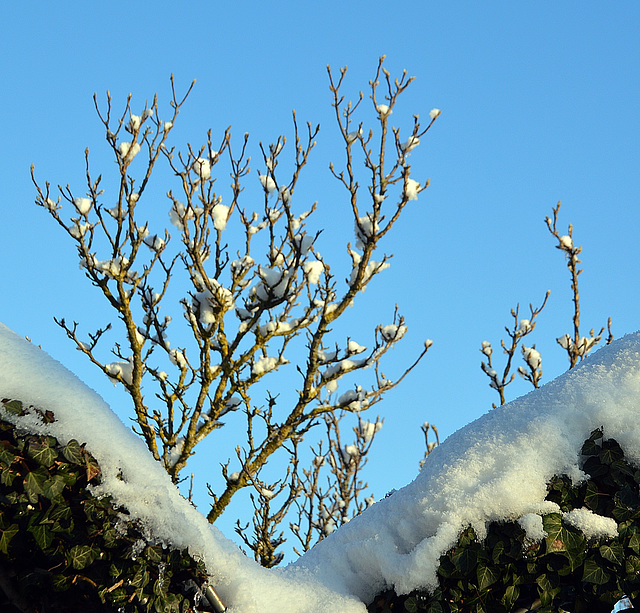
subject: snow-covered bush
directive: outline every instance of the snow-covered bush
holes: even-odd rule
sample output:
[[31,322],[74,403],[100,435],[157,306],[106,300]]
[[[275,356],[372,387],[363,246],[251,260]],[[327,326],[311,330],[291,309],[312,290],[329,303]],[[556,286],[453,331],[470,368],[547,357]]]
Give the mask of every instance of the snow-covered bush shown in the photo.
[[417,591],[400,596],[391,591],[380,594],[367,609],[372,613],[399,611],[438,613],[505,613],[513,611],[534,611],[538,613],[550,613],[562,610],[571,612],[610,613],[614,604],[625,595],[634,603],[640,595],[640,471],[628,463],[620,446],[614,439],[605,439],[603,430],[595,430],[582,447],[582,468],[586,477],[578,484],[565,475],[555,476],[549,484],[544,511],[525,515],[516,521],[492,522],[480,539],[471,526],[461,534],[455,547],[442,556],[437,570],[439,585],[433,592]]
[[[70,611],[173,612],[188,613],[196,603],[201,611],[213,610],[207,599],[207,575],[202,562],[194,560],[186,551],[163,546],[138,522],[130,519],[127,509],[115,507],[110,497],[97,497],[90,491],[101,482],[101,469],[94,457],[73,438],[63,445],[52,436],[32,434],[0,419],[0,582],[0,591],[4,597],[3,606],[11,606],[17,611],[48,611],[54,613]],[[12,416],[38,415],[44,424],[56,421],[53,413],[24,407],[20,401],[4,399],[2,408]]]

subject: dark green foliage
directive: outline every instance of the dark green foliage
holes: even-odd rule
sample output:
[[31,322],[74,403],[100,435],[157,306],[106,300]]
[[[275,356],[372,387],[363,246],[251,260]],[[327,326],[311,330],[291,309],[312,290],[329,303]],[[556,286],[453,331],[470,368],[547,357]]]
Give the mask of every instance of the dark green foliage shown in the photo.
[[[100,466],[84,447],[73,439],[63,446],[50,436],[37,436],[22,432],[6,421],[0,419],[0,610],[62,612],[75,611],[168,612],[182,613],[194,611],[192,600],[184,594],[197,595],[206,578],[204,566],[189,556],[186,551],[164,548],[149,541],[140,526],[127,518],[125,509],[116,509],[109,498],[95,498],[86,487],[100,483]],[[18,401],[2,401],[7,413],[19,416],[26,412]],[[28,409],[38,414],[46,424],[55,420],[52,414]]]
[[448,613],[506,613],[519,610],[549,613],[565,610],[575,613],[610,613],[615,603],[625,594],[637,605],[640,587],[640,472],[625,461],[623,451],[614,439],[605,440],[601,430],[595,430],[582,447],[582,467],[589,479],[574,487],[565,475],[555,477],[549,485],[546,499],[557,503],[563,512],[586,506],[596,514],[615,518],[619,525],[616,539],[587,540],[581,532],[562,521],[561,513],[552,513],[543,517],[543,526],[548,536],[540,543],[528,542],[524,531],[517,522],[491,523],[485,540],[479,541],[471,528],[466,529],[459,538],[458,545],[440,558],[439,587],[432,593],[418,591],[400,597],[391,591],[380,594],[368,608],[371,613],[405,612]]

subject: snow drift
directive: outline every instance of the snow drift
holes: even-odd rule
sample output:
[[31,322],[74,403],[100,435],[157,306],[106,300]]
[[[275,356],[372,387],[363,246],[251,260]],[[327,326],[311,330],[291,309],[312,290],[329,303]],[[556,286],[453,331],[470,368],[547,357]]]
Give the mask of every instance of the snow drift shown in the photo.
[[[204,559],[217,591],[233,612],[274,611],[285,613],[312,613],[334,609],[343,613],[365,612],[365,604],[384,588],[394,587],[398,593],[436,586],[438,557],[454,545],[462,529],[470,525],[481,535],[489,521],[521,518],[522,525],[534,536],[539,525],[535,516],[553,511],[545,501],[547,483],[554,474],[567,474],[578,483],[584,476],[579,467],[581,445],[593,429],[602,427],[606,438],[613,437],[620,443],[629,461],[640,466],[640,333],[631,334],[588,357],[580,366],[520,399],[492,411],[454,434],[431,454],[416,481],[378,503],[341,528],[287,568],[268,571],[247,558],[180,495],[160,465],[152,459],[143,442],[121,423],[100,397],[52,358],[0,324],[0,396],[53,411],[58,421],[45,426],[36,419],[22,425],[58,438],[63,444],[73,437],[84,443],[102,466],[103,480],[99,491],[110,494],[145,524],[158,540],[188,549]],[[585,512],[576,515],[581,530],[597,534],[612,530],[611,521]]]

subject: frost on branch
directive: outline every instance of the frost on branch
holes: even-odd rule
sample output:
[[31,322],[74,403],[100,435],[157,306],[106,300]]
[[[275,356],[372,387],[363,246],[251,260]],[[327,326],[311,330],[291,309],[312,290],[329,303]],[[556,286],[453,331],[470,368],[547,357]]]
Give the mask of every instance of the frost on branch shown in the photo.
[[[421,142],[437,117],[432,112],[425,128],[415,114],[408,135],[389,124],[396,101],[413,80],[405,74],[393,81],[381,59],[370,86],[372,107],[356,124],[355,115],[364,96],[352,105],[341,94],[346,68],[336,78],[329,68],[329,81],[338,129],[344,140],[346,159],[343,170],[330,169],[344,189],[355,243],[345,245],[351,267],[346,280],[334,276],[330,265],[316,249],[321,235],[311,229],[317,207],[298,200],[297,185],[316,143],[319,127],[301,126],[293,112],[293,138],[280,137],[270,146],[261,145],[251,171],[248,134],[235,141],[229,128],[214,138],[210,130],[203,145],[177,150],[168,140],[188,95],[177,97],[172,78],[169,114],[165,117],[156,99],[135,113],[129,97],[119,117],[108,94],[104,109],[93,98],[115,163],[117,190],[103,190],[102,177],[90,170],[88,149],[85,154],[87,184],[82,195],[60,185],[57,203],[50,197],[51,185],[39,186],[32,171],[37,201],[70,237],[77,251],[81,269],[113,310],[118,329],[107,347],[110,322],[84,337],[77,322],[56,321],[80,351],[113,382],[123,385],[132,400],[136,427],[153,455],[177,482],[199,443],[225,426],[221,418],[242,422],[247,439],[237,441],[237,458],[222,459],[223,485],[215,490],[210,485],[212,523],[224,512],[234,495],[246,488],[254,501],[254,521],[238,527],[244,541],[266,566],[281,560],[276,550],[285,540],[274,531],[290,509],[306,473],[298,465],[299,442],[318,424],[326,424],[327,444],[310,470],[324,470],[329,486],[309,494],[315,506],[298,512],[309,520],[302,549],[374,501],[370,495],[363,499],[359,471],[381,422],[368,422],[362,416],[419,363],[431,344],[391,380],[379,370],[386,353],[409,332],[397,310],[391,322],[377,327],[363,344],[332,332],[334,322],[361,300],[368,284],[389,267],[390,255],[372,256],[407,204],[428,186],[428,180],[413,180],[408,156]],[[274,382],[278,371],[295,372],[289,361],[294,347],[305,356],[298,360],[296,391],[276,403],[276,397],[255,384]],[[165,210],[168,229],[144,217],[147,206],[160,207],[147,186],[167,174]],[[290,468],[278,480],[264,480],[261,472],[273,453],[290,457]],[[339,419],[357,414],[356,442],[339,443]],[[243,191],[258,193],[258,204]]]

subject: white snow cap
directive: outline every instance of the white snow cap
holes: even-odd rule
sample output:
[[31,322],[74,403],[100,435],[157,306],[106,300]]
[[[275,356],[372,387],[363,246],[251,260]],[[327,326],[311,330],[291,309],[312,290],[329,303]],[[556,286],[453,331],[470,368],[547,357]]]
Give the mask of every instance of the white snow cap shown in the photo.
[[[554,475],[566,474],[576,481],[584,476],[579,467],[581,447],[592,431],[602,426],[606,438],[615,438],[621,445],[628,461],[640,467],[640,423],[638,419],[640,391],[640,332],[616,341],[585,359],[580,365],[548,384],[515,401],[491,411],[451,436],[433,451],[414,482],[377,503],[317,545],[286,570],[312,575],[337,590],[357,595],[368,603],[383,589],[394,587],[398,593],[407,593],[416,588],[434,589],[438,585],[437,572],[440,556],[452,547],[465,527],[472,526],[480,536],[485,533],[488,522],[496,520],[517,520],[534,540],[542,537],[541,522],[533,516],[553,511],[545,501],[547,484]],[[581,530],[589,537],[609,537],[616,534],[615,520],[595,515],[584,508],[565,514],[565,521]]]
[[[471,525],[482,536],[489,521],[517,520],[532,540],[544,537],[539,516],[558,509],[545,500],[548,482],[554,475],[566,474],[576,481],[584,476],[579,467],[581,445],[595,428],[603,427],[606,438],[616,438],[631,463],[640,467],[640,426],[638,400],[640,393],[640,333],[631,334],[594,353],[565,375],[513,402],[495,409],[457,432],[433,450],[417,478],[411,484],[380,501],[337,530],[286,569],[266,570],[245,556],[180,495],[159,463],[154,461],[143,443],[112,413],[102,399],[46,353],[0,324],[0,396],[53,411],[57,421],[46,425],[34,417],[11,417],[30,430],[55,436],[64,445],[71,437],[85,443],[102,467],[103,480],[96,493],[109,494],[161,540],[203,558],[215,588],[232,613],[325,613],[366,613],[365,604],[384,588],[394,587],[399,593],[436,586],[439,557],[455,544],[462,529]],[[583,531],[588,538],[609,538],[617,533],[614,519],[598,516],[584,508],[565,514],[563,520]],[[354,449],[347,447],[342,450],[352,458]],[[362,423],[367,433],[375,427]]]
[[141,520],[160,541],[181,548],[189,548],[190,553],[204,559],[213,586],[231,613],[325,613],[328,609],[345,613],[366,613],[365,607],[357,597],[339,593],[310,577],[290,577],[286,571],[271,571],[261,567],[243,553],[185,499],[179,493],[160,463],[154,461],[144,442],[122,423],[99,396],[43,350],[25,340],[0,322],[0,399],[20,399],[25,406],[45,407],[54,413],[56,422],[46,425],[36,416],[18,418],[22,426],[38,432],[54,436],[64,445],[72,438],[87,443],[87,448],[96,458],[102,468],[102,484],[93,490],[96,495],[111,494],[116,506],[126,506],[133,518]]
[[414,179],[408,178],[405,183],[405,193],[408,200],[417,200],[420,187],[420,184],[416,181]]
[[74,204],[78,212],[82,215],[86,215],[90,211],[92,203],[90,199],[85,197],[74,198]]

